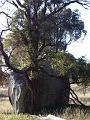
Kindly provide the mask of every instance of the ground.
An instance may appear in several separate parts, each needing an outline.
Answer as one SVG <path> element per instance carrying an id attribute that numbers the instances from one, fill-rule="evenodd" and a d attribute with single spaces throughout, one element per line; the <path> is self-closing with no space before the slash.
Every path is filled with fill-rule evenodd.
<path id="1" fill-rule="evenodd" d="M 38 116 L 34 117 L 34 119 L 33 118 L 32 116 L 28 115 L 18 115 L 20 116 L 14 115 L 13 110 L 8 98 L 7 87 L 0 87 L 0 120 L 16 120 L 20 118 L 20 120 L 33 120 L 31 119 L 36 120 L 39 120 Z M 86 111 L 84 115 L 84 112 L 79 109 L 77 109 L 74 111 L 73 111 L 68 108 L 68 109 L 65 110 L 63 114 L 59 113 L 58 114 L 56 110 L 54 114 L 54 115 L 58 116 L 62 118 L 65 118 L 67 120 L 85 120 L 83 119 L 87 120 L 90 120 L 90 109 L 89 112 L 88 110 L 86 114 Z M 86 87 L 86 91 L 85 95 L 84 92 L 82 88 L 83 87 L 76 86 L 78 85 L 74 85 L 72 86 L 71 86 L 74 91 L 76 92 L 79 97 L 80 100 L 85 104 L 89 106 L 90 106 L 90 85 L 87 89 Z"/>
<path id="2" fill-rule="evenodd" d="M 90 86 L 86 87 L 86 89 L 84 88 L 83 90 L 83 86 L 72 85 L 71 87 L 75 92 L 79 98 L 80 101 L 84 104 L 90 106 Z"/>

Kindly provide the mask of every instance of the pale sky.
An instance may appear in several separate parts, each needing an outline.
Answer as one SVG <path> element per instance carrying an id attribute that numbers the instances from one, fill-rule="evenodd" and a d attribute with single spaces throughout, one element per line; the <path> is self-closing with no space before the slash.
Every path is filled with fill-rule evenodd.
<path id="1" fill-rule="evenodd" d="M 82 20 L 85 22 L 85 30 L 87 30 L 87 34 L 84 40 L 82 40 L 84 41 L 80 40 L 77 42 L 75 42 L 70 45 L 69 45 L 67 50 L 71 53 L 77 58 L 83 56 L 85 56 L 90 62 L 90 7 L 88 10 L 84 9 L 81 5 L 76 4 L 72 4 L 71 6 L 70 4 L 70 7 L 72 10 L 79 9 L 79 12 L 80 10 Z M 2 17 L 0 14 L 0 32 L 1 30 L 4 26 L 2 25 L 5 25 L 6 21 L 6 17 L 2 15 Z M 2 11 L 6 9 L 6 6 L 8 6 L 7 4 L 4 8 L 1 8 L 0 6 L 0 11 Z M 14 7 L 9 6 L 8 11 L 10 7 L 11 9 L 12 7 L 12 12 L 14 9 Z"/>
<path id="2" fill-rule="evenodd" d="M 85 30 L 87 30 L 87 34 L 84 40 L 82 40 L 84 41 L 80 40 L 77 42 L 75 42 L 68 46 L 68 51 L 73 54 L 76 58 L 83 56 L 85 56 L 90 62 L 90 7 L 88 10 L 79 5 L 75 4 L 74 4 L 70 5 L 70 6 L 72 10 L 79 9 L 80 13 L 81 13 L 81 17 L 85 24 Z"/>

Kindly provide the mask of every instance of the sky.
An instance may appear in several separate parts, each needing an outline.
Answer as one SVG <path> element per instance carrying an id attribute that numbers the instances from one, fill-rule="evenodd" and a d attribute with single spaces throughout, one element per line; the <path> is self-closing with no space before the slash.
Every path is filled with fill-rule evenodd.
<path id="1" fill-rule="evenodd" d="M 80 56 L 85 56 L 90 62 L 90 8 L 88 9 L 83 8 L 81 5 L 76 4 L 72 4 L 71 6 L 70 4 L 70 7 L 72 10 L 79 9 L 79 10 L 81 14 L 81 19 L 84 21 L 85 25 L 85 30 L 87 30 L 87 34 L 84 40 L 81 40 L 81 38 L 78 42 L 74 42 L 68 46 L 67 50 L 77 58 L 82 57 Z M 6 22 L 6 17 L 4 15 L 0 15 L 0 19 L 1 17 L 0 22 L 0 32 L 2 28 L 3 30 L 3 27 L 6 27 L 4 26 Z M 6 12 L 6 9 L 8 10 L 7 11 L 11 12 L 12 12 L 16 9 L 14 7 L 10 6 L 8 8 L 6 7 L 9 5 L 7 5 L 3 7 L 0 7 L 0 11 L 1 11 L 5 10 Z M 10 11 L 9 10 L 10 8 L 12 10 Z"/>
<path id="2" fill-rule="evenodd" d="M 81 5 L 76 4 L 72 4 L 71 6 L 70 4 L 70 7 L 72 10 L 79 9 L 79 10 L 81 14 L 81 19 L 84 21 L 85 25 L 85 30 L 87 30 L 87 34 L 85 38 L 83 39 L 85 40 L 81 40 L 81 39 L 77 42 L 73 42 L 73 43 L 69 45 L 67 50 L 71 53 L 77 58 L 82 57 L 80 56 L 85 56 L 86 58 L 86 60 L 87 58 L 89 62 L 90 60 L 90 8 L 88 9 L 83 8 Z"/>

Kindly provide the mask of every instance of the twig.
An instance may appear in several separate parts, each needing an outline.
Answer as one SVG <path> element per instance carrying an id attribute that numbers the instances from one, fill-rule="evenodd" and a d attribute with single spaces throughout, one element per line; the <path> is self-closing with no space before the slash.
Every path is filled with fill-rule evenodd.
<path id="1" fill-rule="evenodd" d="M 1 11 L 0 14 L 3 14 L 8 17 L 12 19 L 12 17 L 8 15 L 8 14 L 3 11 Z"/>

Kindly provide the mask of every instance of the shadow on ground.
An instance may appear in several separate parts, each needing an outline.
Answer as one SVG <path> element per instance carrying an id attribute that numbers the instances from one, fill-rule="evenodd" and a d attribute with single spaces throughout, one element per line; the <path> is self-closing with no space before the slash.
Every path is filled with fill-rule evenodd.
<path id="1" fill-rule="evenodd" d="M 72 113 L 77 113 L 77 110 L 79 113 L 82 113 L 83 112 L 84 114 L 89 114 L 90 115 L 90 106 L 82 106 L 83 105 L 69 104 L 69 105 L 63 107 L 64 106 L 56 107 L 56 108 L 50 108 L 49 110 L 48 108 L 43 109 L 38 113 L 37 114 L 40 114 L 43 115 L 43 114 L 55 114 L 56 113 L 56 114 L 59 113 L 62 114 L 65 113 L 67 111 L 67 113 L 73 114 Z M 36 113 L 35 114 L 36 114 Z"/>

